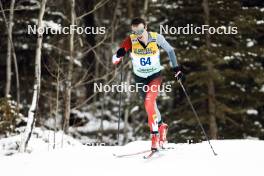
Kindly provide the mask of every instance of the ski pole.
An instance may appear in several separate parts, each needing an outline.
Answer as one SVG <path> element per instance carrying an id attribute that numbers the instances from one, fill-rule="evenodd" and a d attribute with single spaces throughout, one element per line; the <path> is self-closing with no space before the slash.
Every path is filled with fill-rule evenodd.
<path id="1" fill-rule="evenodd" d="M 200 127 L 201 128 L 204 135 L 209 144 L 214 155 L 216 156 L 217 154 L 214 150 L 206 133 L 203 127 L 199 117 L 198 116 L 196 111 L 193 106 L 193 104 L 192 104 L 189 96 L 188 95 L 186 90 L 181 81 L 182 80 L 178 80 L 179 83 L 181 87 L 182 88 L 185 95 L 189 104 L 190 105 L 193 112 L 197 120 Z"/>
<path id="2" fill-rule="evenodd" d="M 118 125 L 117 140 L 117 144 L 120 145 L 119 139 L 120 129 L 121 112 L 122 95 L 122 93 L 120 90 L 119 97 L 119 110 Z M 120 68 L 120 78 L 121 76 L 120 81 L 120 86 L 122 83 L 123 69 L 123 60 L 122 58 L 120 65 L 121 63 Z"/>

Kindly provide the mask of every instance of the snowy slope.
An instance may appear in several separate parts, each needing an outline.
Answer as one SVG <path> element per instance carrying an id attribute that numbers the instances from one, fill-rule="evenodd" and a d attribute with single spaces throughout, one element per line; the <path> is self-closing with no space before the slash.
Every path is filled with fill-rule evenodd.
<path id="1" fill-rule="evenodd" d="M 263 166 L 264 160 L 264 141 L 252 140 L 220 140 L 211 142 L 219 156 L 214 156 L 206 142 L 195 144 L 168 144 L 176 149 L 164 151 L 149 160 L 143 159 L 141 155 L 125 158 L 117 158 L 113 156 L 113 152 L 118 154 L 135 152 L 145 150 L 149 148 L 149 141 L 138 141 L 130 143 L 128 145 L 119 147 L 109 146 L 86 146 L 78 145 L 56 150 L 41 152 L 37 151 L 30 154 L 17 154 L 0 158 L 1 175 L 15 176 L 40 176 L 61 175 L 63 176 L 100 175 L 104 176 L 109 175 L 121 176 L 122 175 L 144 175 L 153 176 L 157 175 L 194 176 L 249 176 L 264 176 Z"/>

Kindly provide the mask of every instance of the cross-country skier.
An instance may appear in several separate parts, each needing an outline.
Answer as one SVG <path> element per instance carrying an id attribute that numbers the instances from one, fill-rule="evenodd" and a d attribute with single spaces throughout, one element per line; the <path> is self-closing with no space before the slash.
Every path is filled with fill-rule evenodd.
<path id="1" fill-rule="evenodd" d="M 149 124 L 152 139 L 151 148 L 152 151 L 156 151 L 159 147 L 163 147 L 164 142 L 166 142 L 166 137 L 168 126 L 167 124 L 163 122 L 159 111 L 157 107 L 156 100 L 158 93 L 158 88 L 161 84 L 161 76 L 160 53 L 159 47 L 163 48 L 167 53 L 169 57 L 175 76 L 177 80 L 181 80 L 183 78 L 183 74 L 177 62 L 175 53 L 173 47 L 165 40 L 164 36 L 155 32 L 151 32 L 147 31 L 147 26 L 145 20 L 141 18 L 134 18 L 131 22 L 131 26 L 132 34 L 125 39 L 120 46 L 116 53 L 112 59 L 113 64 L 118 64 L 123 58 L 127 52 L 130 52 L 130 56 L 132 59 L 134 77 L 136 84 L 146 85 L 150 87 L 146 92 L 142 89 L 139 90 L 140 95 L 143 97 L 144 101 L 145 108 L 148 116 L 148 126 Z"/>

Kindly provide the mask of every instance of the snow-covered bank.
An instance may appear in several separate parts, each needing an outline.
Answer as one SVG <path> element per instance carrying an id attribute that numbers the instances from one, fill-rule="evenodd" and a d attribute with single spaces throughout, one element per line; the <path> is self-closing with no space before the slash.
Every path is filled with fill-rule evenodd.
<path id="1" fill-rule="evenodd" d="M 211 142 L 219 156 L 214 156 L 206 142 L 195 144 L 167 144 L 174 147 L 175 149 L 160 152 L 153 158 L 149 160 L 143 159 L 141 155 L 125 158 L 115 158 L 112 153 L 129 153 L 149 149 L 149 141 L 138 141 L 130 143 L 128 145 L 119 147 L 111 146 L 96 146 L 91 147 L 82 145 L 77 145 L 70 147 L 44 152 L 34 152 L 30 154 L 18 154 L 11 156 L 1 157 L 0 161 L 1 171 L 1 175 L 39 176 L 56 175 L 70 176 L 91 175 L 136 175 L 160 175 L 197 176 L 215 176 L 234 175 L 245 176 L 249 175 L 256 176 L 263 176 L 264 172 L 262 168 L 264 161 L 264 141 L 252 140 L 220 140 Z"/>
<path id="2" fill-rule="evenodd" d="M 54 131 L 39 128 L 35 128 L 33 131 L 32 135 L 27 148 L 27 152 L 31 153 L 32 152 L 45 152 L 51 150 L 55 147 L 56 148 L 63 148 L 69 146 L 81 146 L 82 144 L 78 141 L 71 137 L 66 135 L 61 131 L 54 133 Z M 0 139 L 0 157 L 5 156 L 13 155 L 18 153 L 19 146 L 21 142 L 22 138 L 21 134 L 17 135 L 6 138 Z M 24 129 L 22 127 L 20 131 Z"/>

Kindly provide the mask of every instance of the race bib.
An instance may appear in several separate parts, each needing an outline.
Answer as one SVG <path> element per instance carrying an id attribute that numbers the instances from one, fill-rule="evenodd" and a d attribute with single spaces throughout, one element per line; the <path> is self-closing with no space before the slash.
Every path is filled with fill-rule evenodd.
<path id="1" fill-rule="evenodd" d="M 143 77 L 145 78 L 151 75 L 160 71 L 161 69 L 160 60 L 159 55 L 149 56 L 141 57 L 135 56 L 134 57 L 132 53 L 131 55 L 132 59 L 133 70 L 135 74 L 141 77 Z"/>
<path id="2" fill-rule="evenodd" d="M 145 49 L 140 43 L 135 35 L 130 35 L 131 40 L 132 44 L 132 50 L 131 54 L 133 69 L 133 71 L 137 76 L 145 78 L 152 75 L 153 74 L 158 72 L 161 70 L 160 59 L 160 54 L 159 49 L 156 42 L 157 34 L 158 33 L 150 32 L 151 38 L 151 42 L 150 40 Z"/>

